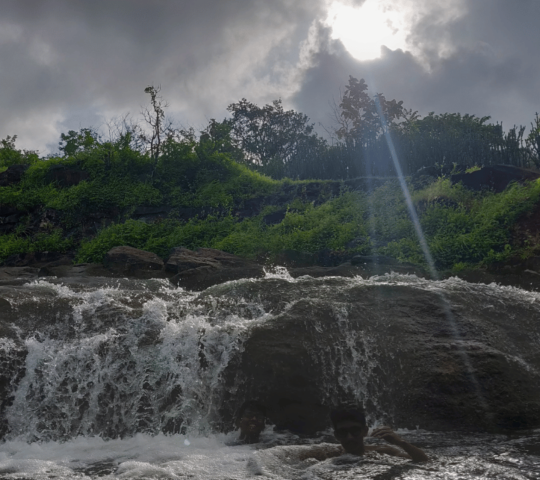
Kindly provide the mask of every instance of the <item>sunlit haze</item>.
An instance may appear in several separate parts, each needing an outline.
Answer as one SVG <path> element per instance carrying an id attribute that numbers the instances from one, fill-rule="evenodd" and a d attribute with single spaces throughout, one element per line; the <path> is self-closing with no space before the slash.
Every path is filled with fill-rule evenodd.
<path id="1" fill-rule="evenodd" d="M 332 3 L 326 22 L 332 29 L 332 37 L 341 41 L 352 56 L 359 60 L 371 60 L 381 56 L 381 49 L 383 45 L 393 50 L 400 48 L 404 49 L 406 45 L 406 27 L 403 14 L 397 9 L 377 0 L 368 0 L 360 7 L 354 7 L 338 2 Z"/>

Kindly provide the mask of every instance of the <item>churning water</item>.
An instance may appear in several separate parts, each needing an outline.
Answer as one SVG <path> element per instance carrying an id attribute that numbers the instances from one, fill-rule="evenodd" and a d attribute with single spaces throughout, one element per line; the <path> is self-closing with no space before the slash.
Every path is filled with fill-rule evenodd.
<path id="1" fill-rule="evenodd" d="M 351 457 L 347 455 L 323 462 L 296 460 L 297 445 L 331 440 L 329 433 L 308 437 L 276 432 L 268 425 L 258 446 L 235 445 L 238 432 L 218 433 L 232 427 L 223 420 L 223 404 L 242 389 L 242 379 L 233 379 L 224 388 L 223 376 L 242 353 L 252 328 L 276 319 L 276 310 L 262 299 L 220 296 L 220 285 L 198 295 L 171 287 L 167 281 L 48 279 L 0 292 L 20 321 L 13 333 L 0 340 L 3 374 L 9 381 L 10 398 L 5 417 L 6 440 L 0 446 L 0 479 L 91 478 L 243 479 L 261 475 L 276 478 L 331 479 L 361 478 L 392 479 L 451 479 L 496 478 L 525 479 L 540 478 L 540 430 L 512 437 L 497 435 L 469 435 L 402 430 L 401 435 L 424 449 L 434 461 L 424 466 L 385 456 Z M 313 353 L 313 362 L 321 361 L 327 368 L 323 381 L 327 398 L 347 391 L 359 401 L 370 401 L 370 419 L 375 424 L 387 415 L 376 400 L 380 393 L 372 373 L 379 368 L 371 336 L 351 331 L 343 347 Z M 533 305 L 536 310 L 539 294 L 495 286 L 472 286 L 455 278 L 438 283 L 411 276 L 388 275 L 369 279 L 342 279 L 330 286 L 328 279 L 292 279 L 283 268 L 261 280 L 240 280 L 237 284 L 301 283 L 306 290 L 320 291 L 342 285 L 412 285 L 421 290 L 465 291 L 480 288 L 496 302 L 509 298 Z M 347 329 L 347 307 L 337 301 L 332 315 Z M 292 307 L 294 300 L 284 299 L 280 312 Z"/>

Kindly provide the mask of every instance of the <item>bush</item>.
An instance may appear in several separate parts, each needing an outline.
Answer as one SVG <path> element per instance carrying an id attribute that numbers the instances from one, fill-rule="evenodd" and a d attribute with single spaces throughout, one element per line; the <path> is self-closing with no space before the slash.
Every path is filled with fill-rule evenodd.
<path id="1" fill-rule="evenodd" d="M 21 254 L 47 251 L 64 253 L 70 250 L 74 246 L 74 242 L 70 239 L 64 238 L 60 229 L 57 229 L 50 233 L 40 233 L 32 238 L 27 238 L 16 234 L 4 235 L 0 236 L 0 262 L 2 262 L 11 255 L 16 254 Z"/>

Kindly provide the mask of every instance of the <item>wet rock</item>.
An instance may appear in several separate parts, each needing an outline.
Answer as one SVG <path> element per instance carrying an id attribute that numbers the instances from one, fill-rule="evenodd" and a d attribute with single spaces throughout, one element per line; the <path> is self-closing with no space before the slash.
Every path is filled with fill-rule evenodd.
<path id="1" fill-rule="evenodd" d="M 530 291 L 540 291 L 540 273 L 532 270 L 521 268 L 515 271 L 515 267 L 502 268 L 502 271 L 496 272 L 490 271 L 486 269 L 470 269 L 459 272 L 457 275 L 452 274 L 444 275 L 445 278 L 452 276 L 457 276 L 462 279 L 472 283 L 479 283 L 487 285 L 492 284 L 515 287 Z"/>
<path id="2" fill-rule="evenodd" d="M 284 249 L 275 256 L 274 263 L 277 265 L 288 267 L 302 267 L 315 266 L 317 263 L 317 253 L 305 252 L 296 250 Z"/>
<path id="3" fill-rule="evenodd" d="M 4 187 L 19 183 L 21 180 L 24 174 L 29 167 L 29 165 L 18 164 L 14 165 L 8 167 L 4 172 L 0 173 L 0 187 Z"/>
<path id="4" fill-rule="evenodd" d="M 370 265 L 374 264 L 379 265 L 398 265 L 399 261 L 392 257 L 385 256 L 379 255 L 355 255 L 351 260 L 351 265 Z"/>
<path id="5" fill-rule="evenodd" d="M 472 190 L 479 191 L 485 189 L 491 189 L 499 193 L 503 191 L 512 182 L 522 183 L 540 178 L 540 173 L 536 171 L 508 165 L 495 165 L 484 167 L 479 170 L 469 173 L 461 173 L 450 176 L 453 184 L 462 182 L 464 186 Z"/>
<path id="6" fill-rule="evenodd" d="M 127 246 L 119 246 L 112 249 L 106 254 L 103 263 L 106 268 L 112 273 L 118 275 L 123 275 L 135 278 L 163 278 L 166 274 L 162 271 L 164 264 L 160 257 L 153 253 Z"/>
<path id="7" fill-rule="evenodd" d="M 170 279 L 173 284 L 191 290 L 200 290 L 219 283 L 244 278 L 255 278 L 264 276 L 263 267 L 252 261 L 218 250 L 207 248 L 201 248 L 196 251 L 192 251 L 181 247 L 174 249 L 165 266 L 166 273 L 175 275 Z"/>
<path id="8" fill-rule="evenodd" d="M 46 251 L 42 252 L 32 252 L 24 254 L 14 254 L 10 256 L 4 261 L 3 266 L 10 267 L 17 267 L 32 266 L 38 268 L 47 264 L 55 263 L 58 264 L 71 264 L 73 257 L 61 252 L 53 252 Z"/>
<path id="9" fill-rule="evenodd" d="M 273 321 L 255 324 L 244 344 L 241 360 L 227 378 L 228 386 L 242 398 L 258 398 L 268 406 L 272 422 L 297 432 L 310 434 L 328 427 L 328 413 L 331 406 L 346 401 L 363 401 L 370 417 L 396 426 L 414 429 L 496 431 L 540 427 L 540 326 L 536 320 L 537 308 L 509 295 L 498 299 L 496 308 L 490 308 L 496 287 L 474 287 L 473 293 L 469 284 L 457 285 L 442 296 L 437 292 L 411 286 L 364 284 L 336 278 L 313 281 L 307 279 L 292 283 L 277 279 L 258 284 L 244 284 L 219 287 L 220 299 L 230 294 L 248 303 L 257 299 L 267 311 L 273 311 Z M 215 296 L 218 291 L 207 292 Z"/>
<path id="10" fill-rule="evenodd" d="M 360 267 L 361 271 L 360 275 L 364 278 L 368 278 L 374 275 L 381 275 L 394 272 L 395 273 L 416 275 L 420 277 L 425 277 L 426 273 L 420 266 L 405 262 L 400 262 L 396 259 L 391 257 L 379 255 L 356 255 L 350 260 L 350 265 Z"/>
<path id="11" fill-rule="evenodd" d="M 119 276 L 110 271 L 112 270 L 106 268 L 101 264 L 89 263 L 75 264 L 60 262 L 52 262 L 39 268 L 38 275 L 40 277 L 44 277 L 73 278 L 102 277 L 112 277 Z"/>
<path id="12" fill-rule="evenodd" d="M 0 284 L 8 284 L 14 281 L 21 279 L 26 280 L 37 279 L 39 270 L 38 268 L 25 266 L 21 267 L 0 267 Z"/>
<path id="13" fill-rule="evenodd" d="M 192 330 L 179 356 L 159 364 L 155 386 L 161 388 L 167 381 L 180 382 L 166 373 L 187 365 L 188 377 L 200 375 L 203 396 L 196 399 L 207 412 L 211 401 L 221 416 L 215 428 L 232 428 L 234 413 L 246 399 L 255 399 L 267 405 L 271 422 L 281 428 L 309 434 L 329 428 L 328 413 L 332 406 L 345 401 L 363 402 L 371 420 L 384 421 L 393 426 L 431 430 L 511 430 L 540 427 L 540 327 L 538 320 L 540 309 L 530 293 L 493 286 L 474 285 L 456 280 L 443 284 L 412 278 L 364 281 L 358 278 L 273 278 L 216 285 L 195 296 L 183 296 L 181 316 L 177 309 L 181 291 L 174 295 L 148 280 L 97 280 L 89 277 L 89 282 L 48 279 L 40 284 L 8 287 L 0 285 L 0 333 L 5 349 L 0 348 L 0 367 L 15 358 L 12 342 L 50 337 L 52 345 L 95 337 L 112 329 L 116 334 L 94 350 L 109 372 L 118 372 L 106 385 L 88 386 L 87 396 L 106 388 L 110 396 L 128 393 L 115 384 L 124 376 L 143 382 L 147 370 L 134 368 L 131 359 L 161 358 L 164 322 L 152 315 L 143 315 L 143 310 L 172 301 L 176 306 L 169 311 L 173 324 L 189 313 L 208 320 Z M 167 395 L 137 411 L 137 399 L 119 400 L 118 407 L 127 415 L 118 417 L 118 410 L 107 410 L 111 397 L 106 398 L 94 432 L 115 436 L 146 430 L 147 426 L 177 410 L 183 391 L 165 389 Z M 60 403 L 57 413 L 47 411 L 49 403 L 42 407 L 39 396 L 29 399 L 48 416 L 49 426 L 61 421 L 74 395 L 64 393 L 65 384 L 58 383 L 54 398 Z M 0 417 L 14 385 L 24 373 L 24 360 L 12 370 L 5 366 L 5 383 L 0 377 Z M 30 365 L 35 395 L 39 394 L 45 362 Z M 66 295 L 66 290 L 98 292 L 114 286 L 113 292 L 96 303 L 93 295 Z M 68 372 L 70 386 L 78 386 L 80 378 Z M 180 431 L 183 420 L 175 416 L 173 431 Z M 239 318 L 240 336 L 235 338 L 235 318 Z M 78 425 L 77 406 L 73 407 L 73 425 Z M 134 411 L 142 423 L 129 423 Z M 118 430 L 108 426 L 118 418 Z M 223 348 L 239 341 L 231 351 Z M 210 390 L 213 400 L 205 397 Z"/>

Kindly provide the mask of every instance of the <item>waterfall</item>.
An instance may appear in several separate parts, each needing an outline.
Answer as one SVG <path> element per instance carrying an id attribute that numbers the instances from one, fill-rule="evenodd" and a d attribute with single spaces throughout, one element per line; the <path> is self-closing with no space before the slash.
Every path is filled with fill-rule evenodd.
<path id="1" fill-rule="evenodd" d="M 240 350 L 249 321 L 234 314 L 217 321 L 194 302 L 195 296 L 163 285 L 152 290 L 140 282 L 137 289 L 130 290 L 112 286 L 90 291 L 74 289 L 67 286 L 41 281 L 28 288 L 51 291 L 58 300 L 68 300 L 70 307 L 63 315 L 47 322 L 40 322 L 38 316 L 31 332 L 18 333 L 26 351 L 25 374 L 16 387 L 12 405 L 7 409 L 6 416 L 11 430 L 10 437 L 37 440 L 65 439 L 81 435 L 98 435 L 108 438 L 125 437 L 140 432 L 155 434 L 161 432 L 209 431 L 216 417 L 221 395 L 220 378 L 231 358 Z M 4 340 L 1 346 L 6 356 L 18 352 L 17 342 Z M 45 323 L 40 329 L 38 323 Z"/>
<path id="2" fill-rule="evenodd" d="M 495 358 L 504 369 L 516 369 L 517 374 L 502 372 L 501 386 L 509 379 L 525 386 L 518 392 L 529 407 L 537 394 L 540 335 L 538 326 L 539 294 L 497 286 L 475 286 L 456 279 L 437 283 L 412 276 L 387 275 L 366 280 L 360 278 L 292 279 L 283 268 L 263 279 L 231 282 L 192 294 L 161 280 L 42 280 L 0 291 L 12 309 L 1 327 L 10 331 L 0 342 L 2 401 L 6 438 L 33 441 L 64 440 L 77 437 L 128 438 L 138 433 L 204 435 L 232 428 L 234 416 L 242 402 L 253 398 L 271 404 L 273 419 L 284 426 L 313 424 L 311 431 L 327 428 L 327 409 L 345 399 L 365 406 L 370 423 L 391 422 L 413 425 L 433 420 L 435 426 L 445 422 L 434 406 L 420 407 L 418 402 L 430 403 L 434 381 L 441 377 L 440 392 L 448 402 L 458 393 L 471 403 L 470 409 L 456 405 L 453 412 L 480 424 L 486 420 L 476 415 L 474 394 L 467 391 L 466 373 L 460 373 L 459 356 L 452 356 L 455 349 L 480 365 Z M 454 339 L 438 307 L 436 292 L 444 290 L 465 335 Z M 508 384 L 505 392 L 490 379 L 479 378 L 490 408 L 495 409 L 490 399 L 503 394 L 510 398 L 516 387 Z M 523 415 L 518 404 L 513 418 L 491 416 L 501 425 Z M 440 356 L 429 358 L 415 344 Z M 480 347 L 488 352 L 477 363 Z M 435 373 L 431 374 L 425 358 L 434 365 Z M 283 416 L 288 405 L 299 405 Z M 518 331 L 507 330 L 522 321 Z"/>

